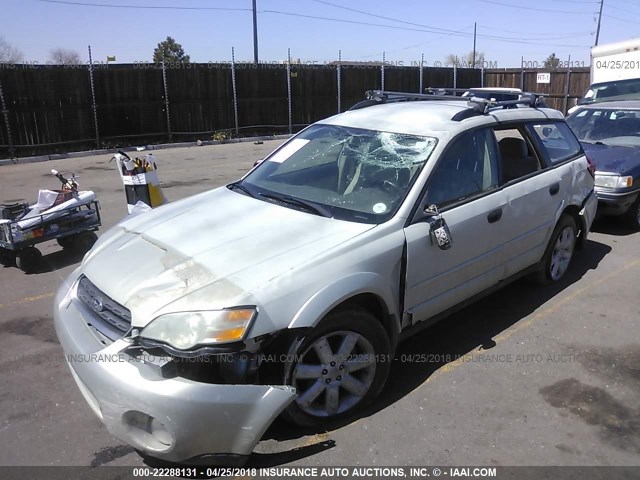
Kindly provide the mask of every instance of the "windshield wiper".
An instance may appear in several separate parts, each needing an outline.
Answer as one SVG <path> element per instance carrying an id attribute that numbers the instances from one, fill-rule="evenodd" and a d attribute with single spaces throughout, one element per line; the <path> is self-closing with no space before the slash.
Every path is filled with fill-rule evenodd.
<path id="1" fill-rule="evenodd" d="M 323 206 L 297 198 L 285 195 L 281 195 L 276 193 L 261 193 L 259 195 L 269 199 L 275 200 L 300 207 L 310 212 L 325 217 L 330 218 L 334 215 L 331 210 Z"/>
<path id="2" fill-rule="evenodd" d="M 227 188 L 231 190 L 235 190 L 236 189 L 241 191 L 249 196 L 254 198 L 258 198 L 256 194 L 252 191 L 243 185 L 242 185 L 241 181 L 237 181 L 227 185 Z"/>

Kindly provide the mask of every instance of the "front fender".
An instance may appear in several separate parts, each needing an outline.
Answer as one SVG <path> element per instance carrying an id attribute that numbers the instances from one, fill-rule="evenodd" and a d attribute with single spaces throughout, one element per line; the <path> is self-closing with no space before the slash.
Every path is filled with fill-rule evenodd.
<path id="1" fill-rule="evenodd" d="M 399 332 L 399 291 L 396 283 L 395 289 L 389 282 L 389 278 L 373 272 L 362 272 L 349 275 L 339 279 L 316 292 L 296 313 L 288 326 L 289 329 L 315 327 L 325 315 L 338 305 L 359 294 L 368 293 L 376 295 L 385 306 L 387 311 L 394 317 L 394 323 Z"/>

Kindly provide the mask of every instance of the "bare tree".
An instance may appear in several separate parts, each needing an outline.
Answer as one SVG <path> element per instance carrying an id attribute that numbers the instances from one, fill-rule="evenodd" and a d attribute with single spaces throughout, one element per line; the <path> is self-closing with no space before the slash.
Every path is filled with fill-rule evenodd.
<path id="1" fill-rule="evenodd" d="M 483 52 L 476 51 L 474 60 L 474 51 L 468 53 L 466 57 L 468 64 L 467 66 L 473 68 L 481 68 L 485 61 L 485 56 Z"/>
<path id="2" fill-rule="evenodd" d="M 56 48 L 50 51 L 50 57 L 53 62 L 57 64 L 64 65 L 76 65 L 81 63 L 80 55 L 75 51 L 62 48 Z"/>
<path id="3" fill-rule="evenodd" d="M 475 51 L 475 62 L 473 56 L 474 58 L 473 52 L 470 52 L 464 55 L 460 55 L 450 54 L 446 56 L 444 64 L 447 66 L 451 66 L 455 65 L 459 68 L 478 68 L 482 67 L 485 61 L 485 57 L 483 52 Z"/>
<path id="4" fill-rule="evenodd" d="M 13 46 L 4 39 L 4 37 L 0 36 L 0 63 L 17 63 L 23 60 L 23 56 L 22 52 Z"/>
<path id="5" fill-rule="evenodd" d="M 444 64 L 446 66 L 450 66 L 457 65 L 459 61 L 458 56 L 454 54 L 448 54 L 445 59 Z"/>

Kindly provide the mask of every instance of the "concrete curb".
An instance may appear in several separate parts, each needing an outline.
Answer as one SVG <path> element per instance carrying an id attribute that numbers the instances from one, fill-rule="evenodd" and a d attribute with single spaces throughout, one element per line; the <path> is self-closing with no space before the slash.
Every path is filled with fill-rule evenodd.
<path id="1" fill-rule="evenodd" d="M 104 149 L 58 154 L 45 155 L 10 159 L 0 159 L 0 166 L 7 165 L 23 164 L 43 162 L 53 160 L 65 159 L 108 154 L 121 150 L 125 152 L 137 152 L 139 147 L 133 147 L 123 147 L 119 149 Z M 281 135 L 260 136 L 223 140 L 225 141 L 202 141 L 199 145 L 195 142 L 187 142 L 173 143 L 154 145 L 145 145 L 143 151 L 151 150 L 159 150 L 173 148 L 179 148 L 205 146 L 211 145 L 240 143 L 273 140 L 283 140 L 291 137 L 292 135 L 286 134 Z"/>

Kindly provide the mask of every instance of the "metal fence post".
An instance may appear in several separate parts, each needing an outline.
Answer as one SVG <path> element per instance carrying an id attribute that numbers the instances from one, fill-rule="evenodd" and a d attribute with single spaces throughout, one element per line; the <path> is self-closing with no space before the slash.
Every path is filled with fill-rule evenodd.
<path id="1" fill-rule="evenodd" d="M 570 80 L 571 66 L 570 68 L 571 62 L 571 57 L 569 54 L 567 65 L 567 70 L 566 74 L 565 83 L 563 108 L 563 112 L 566 116 L 568 104 L 569 88 Z"/>
<path id="2" fill-rule="evenodd" d="M 12 159 L 15 157 L 15 148 L 13 144 L 10 125 L 9 121 L 8 110 L 6 106 L 5 100 L 1 83 L 0 84 L 0 105 L 3 115 L 6 126 L 8 146 L 9 146 L 9 154 Z"/>
<path id="3" fill-rule="evenodd" d="M 168 91 L 166 75 L 166 68 L 165 63 L 163 58 L 162 63 L 162 74 L 164 90 L 165 103 L 165 107 L 167 119 L 167 125 L 168 139 L 170 143 L 172 141 L 172 137 L 170 121 L 169 101 L 168 96 Z"/>
<path id="4" fill-rule="evenodd" d="M 286 64 L 287 85 L 288 109 L 288 120 L 289 134 L 292 134 L 292 109 L 291 86 L 291 62 L 290 47 L 288 50 L 287 65 Z"/>
<path id="5" fill-rule="evenodd" d="M 337 112 L 340 113 L 341 111 L 341 50 L 339 50 L 339 55 L 337 69 L 336 71 L 337 75 Z"/>
<path id="6" fill-rule="evenodd" d="M 521 71 L 520 84 L 520 88 L 523 92 L 525 89 L 524 87 L 525 83 L 525 74 L 524 61 L 524 57 L 521 57 Z"/>
<path id="7" fill-rule="evenodd" d="M 234 47 L 232 47 L 232 61 L 231 65 L 232 81 L 233 103 L 234 111 L 234 117 L 236 137 L 239 135 L 238 110 L 237 95 L 236 77 L 235 64 L 235 56 Z"/>
<path id="8" fill-rule="evenodd" d="M 384 91 L 385 89 L 385 62 L 386 54 L 384 51 L 382 56 L 381 75 L 381 91 Z"/>
<path id="9" fill-rule="evenodd" d="M 453 87 L 454 89 L 457 88 L 457 61 L 455 62 L 453 66 Z"/>
<path id="10" fill-rule="evenodd" d="M 423 78 L 424 74 L 423 70 L 424 58 L 424 53 L 423 55 L 422 53 L 421 58 L 419 73 L 419 92 L 417 93 L 423 93 Z"/>
<path id="11" fill-rule="evenodd" d="M 93 66 L 91 48 L 89 44 L 88 48 L 89 58 L 89 70 L 90 84 L 92 100 L 92 107 L 94 119 L 94 123 L 96 139 L 96 148 L 100 149 L 100 140 L 98 124 L 97 108 L 95 94 L 95 89 L 93 73 Z"/>
<path id="12" fill-rule="evenodd" d="M 481 69 L 481 80 L 480 78 L 481 83 L 480 87 L 484 87 L 485 75 L 485 71 L 484 64 Z"/>

